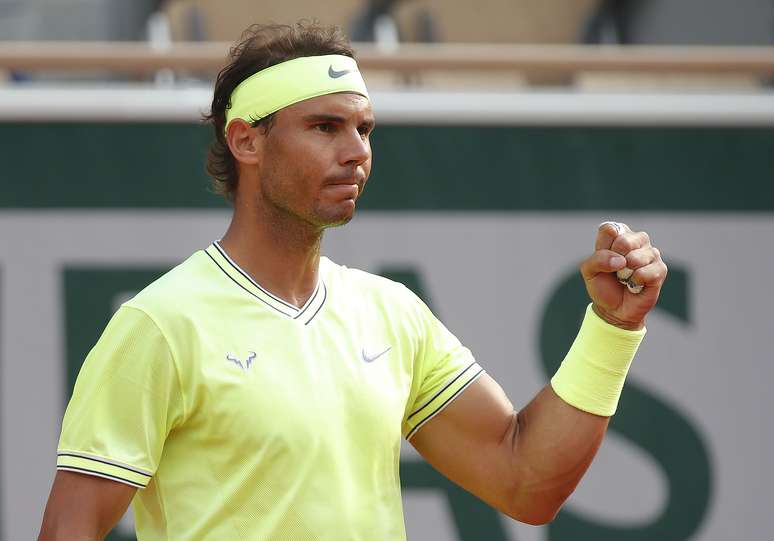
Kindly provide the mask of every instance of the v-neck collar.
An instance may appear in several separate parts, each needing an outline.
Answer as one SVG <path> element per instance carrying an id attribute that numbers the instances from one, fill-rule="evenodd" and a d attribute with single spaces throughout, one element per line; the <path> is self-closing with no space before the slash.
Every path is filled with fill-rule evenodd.
<path id="1" fill-rule="evenodd" d="M 285 301 L 272 293 L 258 283 L 245 271 L 235 263 L 220 245 L 217 240 L 204 250 L 205 254 L 237 285 L 252 296 L 258 301 L 287 317 L 298 321 L 306 325 L 312 320 L 322 307 L 327 297 L 327 288 L 320 273 L 317 284 L 313 293 L 303 306 L 299 308 Z"/>

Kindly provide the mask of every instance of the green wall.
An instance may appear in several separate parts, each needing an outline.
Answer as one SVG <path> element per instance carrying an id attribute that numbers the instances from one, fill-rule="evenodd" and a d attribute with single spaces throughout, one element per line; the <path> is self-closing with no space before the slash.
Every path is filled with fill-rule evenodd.
<path id="1" fill-rule="evenodd" d="M 359 208 L 385 210 L 567 210 L 620 209 L 767 211 L 774 208 L 774 128 L 446 127 L 412 127 L 379 126 L 373 136 L 374 170 Z M 3 158 L 0 208 L 83 207 L 143 207 L 204 208 L 224 205 L 209 193 L 204 165 L 210 133 L 205 126 L 190 124 L 30 124 L 0 123 L 0 146 Z"/>

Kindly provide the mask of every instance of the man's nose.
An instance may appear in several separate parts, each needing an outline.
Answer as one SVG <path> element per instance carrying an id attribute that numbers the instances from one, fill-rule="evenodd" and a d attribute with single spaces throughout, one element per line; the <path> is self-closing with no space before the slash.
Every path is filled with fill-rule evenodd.
<path id="1" fill-rule="evenodd" d="M 368 140 L 362 136 L 358 130 L 353 130 L 352 133 L 348 133 L 342 149 L 341 160 L 342 164 L 352 164 L 359 165 L 365 162 L 370 158 L 371 152 Z"/>

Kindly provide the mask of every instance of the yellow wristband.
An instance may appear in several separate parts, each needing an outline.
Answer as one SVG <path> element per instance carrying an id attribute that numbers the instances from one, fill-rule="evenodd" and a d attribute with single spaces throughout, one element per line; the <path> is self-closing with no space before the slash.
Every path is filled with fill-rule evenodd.
<path id="1" fill-rule="evenodd" d="M 580 331 L 557 372 L 551 380 L 551 384 L 554 390 L 564 401 L 577 408 L 590 413 L 602 416 L 610 416 L 615 413 L 627 373 L 632 360 L 646 332 L 646 328 L 636 331 L 630 331 L 616 327 L 602 320 L 593 310 L 589 303 Z"/>

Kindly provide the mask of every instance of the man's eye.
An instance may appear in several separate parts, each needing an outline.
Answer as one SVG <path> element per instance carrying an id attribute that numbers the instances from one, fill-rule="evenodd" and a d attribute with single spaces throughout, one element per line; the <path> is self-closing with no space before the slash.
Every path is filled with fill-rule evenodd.
<path id="1" fill-rule="evenodd" d="M 330 123 L 324 123 L 320 124 L 315 124 L 315 129 L 324 133 L 329 133 L 333 131 L 334 130 L 334 126 Z"/>

